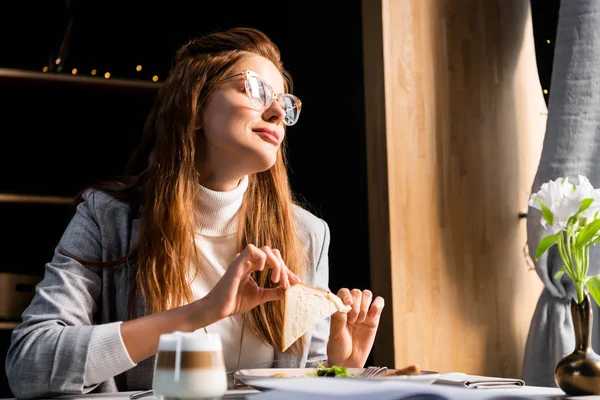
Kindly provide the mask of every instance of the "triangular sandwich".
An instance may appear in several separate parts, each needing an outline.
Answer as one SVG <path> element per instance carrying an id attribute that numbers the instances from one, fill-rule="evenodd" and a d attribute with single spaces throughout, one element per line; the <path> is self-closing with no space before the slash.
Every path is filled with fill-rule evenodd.
<path id="1" fill-rule="evenodd" d="M 351 310 L 351 306 L 344 304 L 342 300 L 336 295 L 328 291 L 310 286 L 301 283 L 297 283 L 285 291 L 285 304 L 283 328 L 282 351 L 286 351 L 291 345 L 319 322 L 338 311 L 347 313 Z"/>

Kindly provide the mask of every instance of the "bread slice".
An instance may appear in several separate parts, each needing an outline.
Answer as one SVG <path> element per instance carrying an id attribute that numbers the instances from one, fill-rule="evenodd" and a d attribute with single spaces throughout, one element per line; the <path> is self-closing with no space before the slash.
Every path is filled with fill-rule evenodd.
<path id="1" fill-rule="evenodd" d="M 283 325 L 282 351 L 286 351 L 291 345 L 319 322 L 338 311 L 347 313 L 351 310 L 351 306 L 344 304 L 342 300 L 336 295 L 328 291 L 310 286 L 301 283 L 297 283 L 286 290 L 285 295 L 284 320 Z"/>

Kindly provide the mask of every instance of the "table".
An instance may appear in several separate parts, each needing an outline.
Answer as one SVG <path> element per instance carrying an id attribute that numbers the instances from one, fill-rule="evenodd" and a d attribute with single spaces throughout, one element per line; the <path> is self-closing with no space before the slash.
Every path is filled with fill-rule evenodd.
<path id="1" fill-rule="evenodd" d="M 468 389 L 464 389 L 448 386 L 440 387 L 441 385 L 429 385 L 425 387 L 433 388 L 451 400 L 456 399 L 464 400 L 475 399 L 505 400 L 518 399 L 558 400 L 571 399 L 600 400 L 600 396 L 567 397 L 560 389 L 555 388 L 526 386 L 518 389 L 488 389 L 484 390 Z M 261 398 L 283 398 L 283 392 L 281 395 L 276 391 L 261 392 L 253 389 L 239 389 L 235 390 L 230 390 L 221 398 L 229 400 L 247 399 L 256 396 L 258 400 Z M 59 399 L 77 400 L 129 400 L 129 395 L 136 392 L 120 392 L 118 393 L 102 393 L 82 395 L 61 396 Z M 291 397 L 289 393 L 285 395 L 285 399 L 293 400 L 298 399 L 311 398 L 315 400 L 319 398 L 329 399 L 336 398 L 342 399 L 347 398 L 365 398 L 359 394 L 350 395 L 337 395 L 325 394 L 321 396 L 312 394 L 307 392 L 303 393 L 297 393 Z M 375 395 L 368 395 L 369 400 L 376 400 L 379 398 L 386 398 Z M 143 397 L 143 400 L 160 400 L 155 396 Z M 0 400 L 17 400 L 12 398 Z M 401 399 L 400 395 L 395 398 Z"/>
<path id="2" fill-rule="evenodd" d="M 51 399 L 53 400 L 59 399 L 78 400 L 129 400 L 130 395 L 137 392 L 131 391 L 133 392 L 104 393 L 98 393 L 82 395 L 76 395 L 62 396 Z M 239 389 L 235 390 L 228 390 L 226 394 L 221 398 L 231 400 L 246 399 L 246 396 L 251 396 L 249 395 L 260 393 L 260 391 L 252 389 Z M 155 396 L 147 396 L 139 400 L 160 400 Z M 0 398 L 0 400 L 19 400 L 15 398 Z"/>

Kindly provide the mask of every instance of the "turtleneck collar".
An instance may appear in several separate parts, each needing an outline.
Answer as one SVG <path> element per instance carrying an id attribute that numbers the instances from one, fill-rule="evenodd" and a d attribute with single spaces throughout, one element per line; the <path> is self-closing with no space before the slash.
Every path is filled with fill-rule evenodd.
<path id="1" fill-rule="evenodd" d="M 238 224 L 238 215 L 243 199 L 244 194 L 248 186 L 248 177 L 244 176 L 236 188 L 230 191 L 222 192 L 216 191 L 200 186 L 198 204 L 199 210 L 200 226 L 196 232 L 202 235 L 216 237 L 229 235 L 237 232 Z"/>

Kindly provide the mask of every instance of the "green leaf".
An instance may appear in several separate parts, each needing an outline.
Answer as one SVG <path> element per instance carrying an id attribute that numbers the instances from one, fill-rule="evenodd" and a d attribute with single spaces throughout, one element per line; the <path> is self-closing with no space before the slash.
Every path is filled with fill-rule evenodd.
<path id="1" fill-rule="evenodd" d="M 575 246 L 580 247 L 585 244 L 592 240 L 597 235 L 600 228 L 600 220 L 595 220 L 582 228 L 577 236 Z"/>
<path id="2" fill-rule="evenodd" d="M 553 225 L 553 214 L 551 211 L 537 196 L 533 195 L 532 197 L 540 204 L 543 218 L 548 224 Z"/>
<path id="3" fill-rule="evenodd" d="M 562 276 L 566 271 L 564 267 L 564 266 L 562 267 L 554 274 L 554 279 L 559 281 Z"/>
<path id="4" fill-rule="evenodd" d="M 542 214 L 544 219 L 549 225 L 553 225 L 553 214 L 551 210 L 544 204 L 540 201 L 538 200 L 541 206 L 542 210 Z"/>
<path id="5" fill-rule="evenodd" d="M 600 275 L 596 275 L 588 278 L 586 284 L 588 291 L 591 295 L 597 304 L 600 305 Z"/>
<path id="6" fill-rule="evenodd" d="M 577 213 L 578 214 L 590 207 L 594 200 L 593 198 L 585 198 L 587 199 L 583 199 L 580 207 Z"/>
<path id="7" fill-rule="evenodd" d="M 536 260 L 537 260 L 550 248 L 557 243 L 558 237 L 559 234 L 562 234 L 562 232 L 558 232 L 560 233 L 554 235 L 549 235 L 543 238 L 542 239 L 539 244 L 536 251 Z"/>

